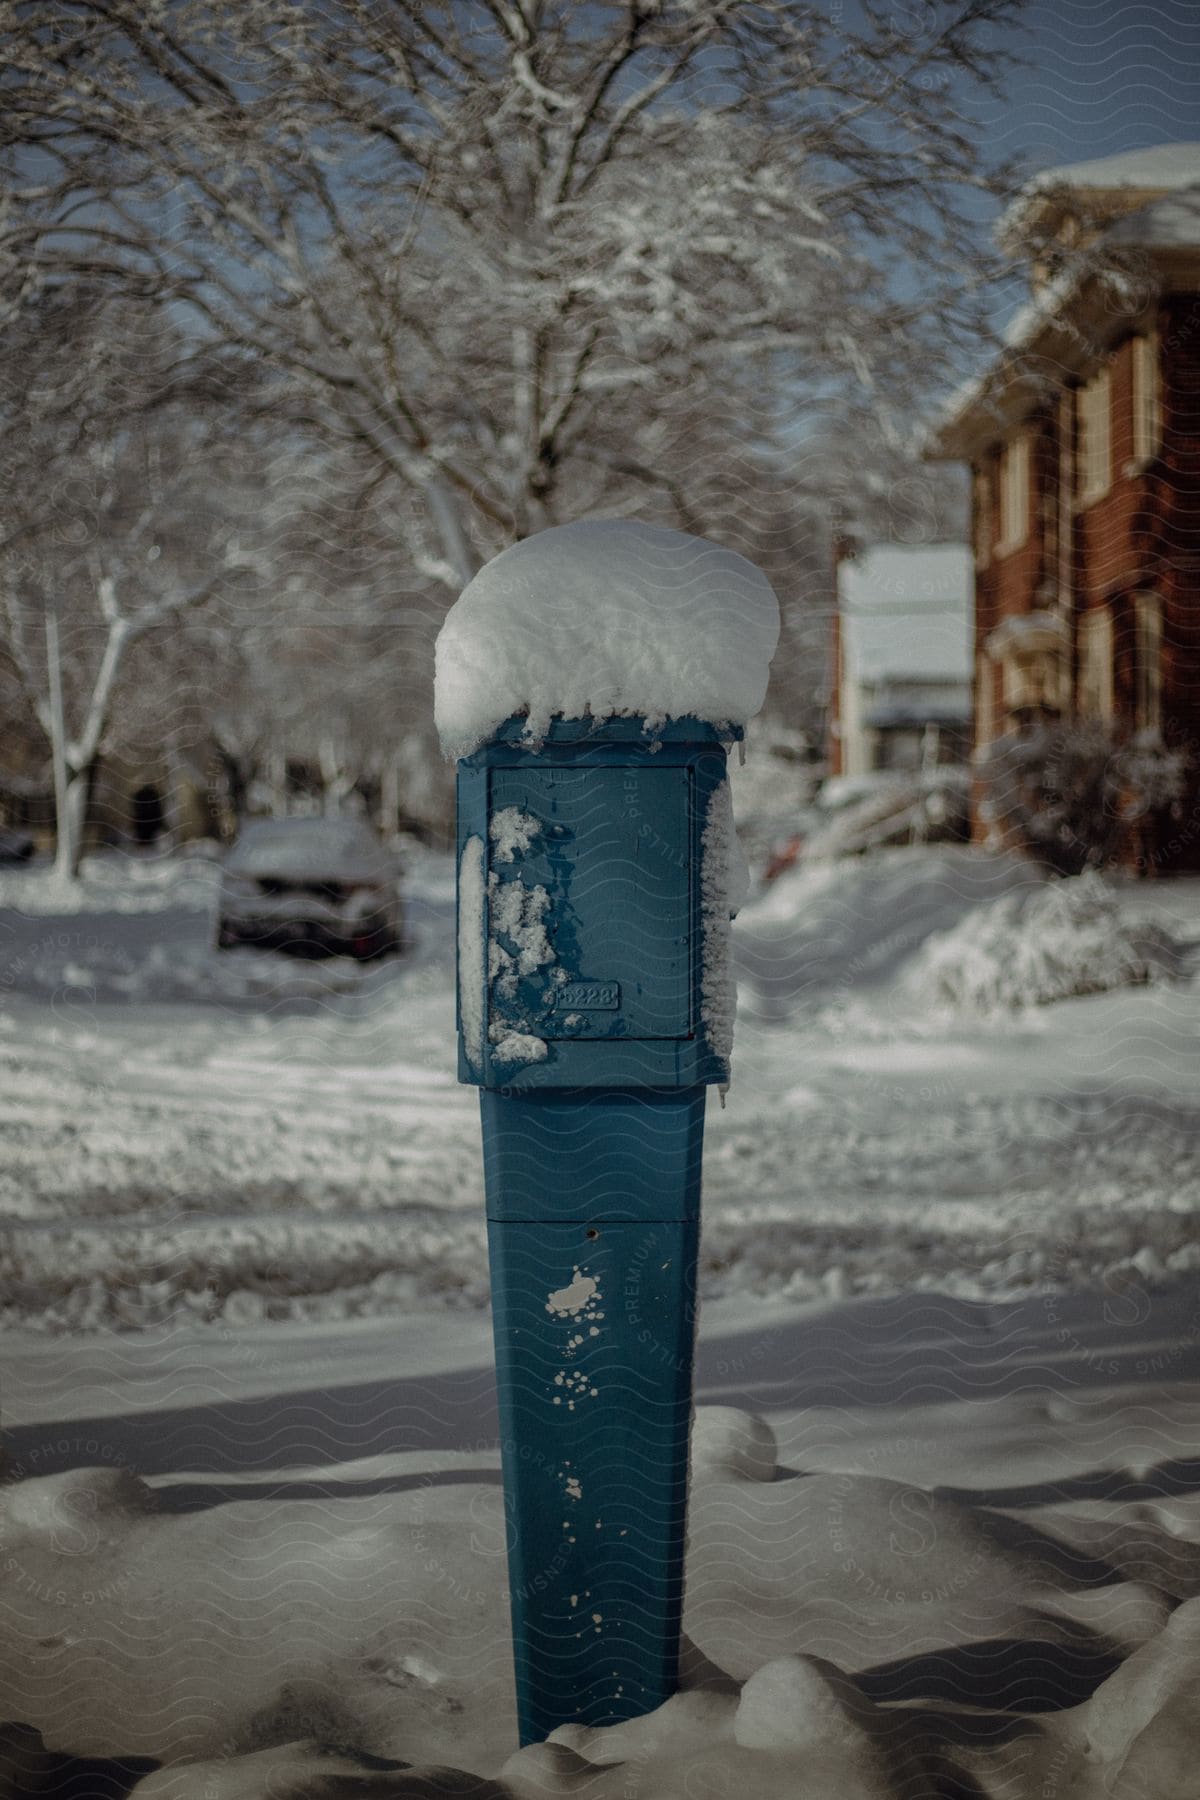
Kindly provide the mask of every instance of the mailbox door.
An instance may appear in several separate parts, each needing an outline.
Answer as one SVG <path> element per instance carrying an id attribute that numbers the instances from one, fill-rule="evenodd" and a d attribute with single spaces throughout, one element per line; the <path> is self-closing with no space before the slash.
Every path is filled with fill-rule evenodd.
<path id="1" fill-rule="evenodd" d="M 502 768 L 491 771 L 490 813 L 524 820 L 528 843 L 507 855 L 492 840 L 490 917 L 492 940 L 512 962 L 504 979 L 492 985 L 491 1017 L 546 1040 L 687 1039 L 692 1033 L 692 776 L 689 768 L 628 766 Z"/>
<path id="2" fill-rule="evenodd" d="M 526 720 L 515 717 L 457 769 L 459 878 L 482 879 L 486 894 L 474 897 L 459 934 L 460 1079 L 509 1093 L 558 1088 L 680 1088 L 728 1080 L 728 1062 L 707 1039 L 702 991 L 707 947 L 703 901 L 702 841 L 712 799 L 726 775 L 726 742 L 740 735 L 694 720 L 669 721 L 650 735 L 640 719 L 553 721 L 536 751 L 524 743 Z M 478 947 L 470 933 L 476 906 L 483 916 Z M 463 996 L 482 1001 L 463 1017 Z"/>

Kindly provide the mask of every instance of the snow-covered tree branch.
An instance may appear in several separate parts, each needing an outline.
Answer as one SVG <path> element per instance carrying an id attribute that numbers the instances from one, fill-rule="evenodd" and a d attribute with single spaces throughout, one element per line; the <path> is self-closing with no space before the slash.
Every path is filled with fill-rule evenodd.
<path id="1" fill-rule="evenodd" d="M 273 0 L 187 0 L 149 11 L 132 0 L 47 5 L 31 0 L 10 10 L 0 288 L 12 314 L 48 289 L 118 290 L 192 320 L 190 354 L 220 349 L 273 382 L 277 405 L 304 413 L 327 437 L 356 447 L 420 502 L 408 512 L 409 558 L 454 590 L 504 541 L 588 509 L 659 512 L 680 523 L 712 476 L 695 447 L 702 439 L 752 505 L 759 451 L 804 436 L 805 416 L 843 397 L 885 419 L 942 375 L 978 322 L 979 244 L 970 198 L 987 180 L 963 105 L 998 72 L 997 31 L 1018 11 L 1017 0 L 937 0 L 900 18 L 868 4 L 853 28 L 794 0 L 606 0 L 582 10 L 560 0 L 381 8 L 369 0 L 338 0 L 319 8 Z"/>

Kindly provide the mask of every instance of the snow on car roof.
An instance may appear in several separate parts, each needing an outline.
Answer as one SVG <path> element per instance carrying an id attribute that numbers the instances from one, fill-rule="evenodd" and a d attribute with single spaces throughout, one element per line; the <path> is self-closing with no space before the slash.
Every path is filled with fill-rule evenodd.
<path id="1" fill-rule="evenodd" d="M 395 874 L 395 862 L 363 822 L 353 819 L 321 818 L 279 818 L 247 822 L 225 861 L 232 872 L 259 876 L 312 876 L 342 879 L 387 880 Z"/>
<path id="2" fill-rule="evenodd" d="M 466 587 L 443 624 L 437 643 L 434 716 L 447 755 L 466 756 L 512 715 L 527 715 L 530 738 L 540 738 L 553 718 L 643 716 L 655 723 L 689 715 L 717 724 L 744 724 L 762 705 L 779 630 L 778 600 L 762 571 L 737 552 L 696 536 L 636 521 L 608 519 L 557 526 L 517 543 L 496 556 Z"/>

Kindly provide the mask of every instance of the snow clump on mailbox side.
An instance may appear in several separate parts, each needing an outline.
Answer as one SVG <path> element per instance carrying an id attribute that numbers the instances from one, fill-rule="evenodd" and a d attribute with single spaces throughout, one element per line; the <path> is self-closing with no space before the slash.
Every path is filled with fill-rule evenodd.
<path id="1" fill-rule="evenodd" d="M 451 609 L 440 632 L 436 652 L 435 715 L 443 749 L 449 756 L 468 756 L 514 714 L 527 716 L 527 737 L 537 744 L 554 718 L 644 716 L 650 726 L 688 715 L 718 725 L 744 724 L 761 709 L 780 628 L 775 592 L 759 569 L 737 552 L 692 535 L 631 520 L 601 520 L 554 527 L 505 549 L 474 577 Z"/>

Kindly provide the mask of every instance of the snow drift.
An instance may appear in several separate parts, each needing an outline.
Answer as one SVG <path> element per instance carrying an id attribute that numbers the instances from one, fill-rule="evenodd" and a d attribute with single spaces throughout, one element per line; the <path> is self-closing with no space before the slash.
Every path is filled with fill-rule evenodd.
<path id="1" fill-rule="evenodd" d="M 1037 867 L 1016 856 L 953 846 L 888 849 L 846 861 L 836 859 L 804 861 L 783 875 L 744 908 L 738 920 L 739 972 L 751 991 L 749 1009 L 769 1018 L 798 1003 L 892 981 L 932 934 L 952 928 L 999 897 L 1039 888 L 1043 878 Z"/>
<path id="2" fill-rule="evenodd" d="M 0 1495 L 7 1644 L 0 1648 L 0 1711 L 24 1724 L 0 1740 L 0 1777 L 21 1770 L 26 1791 L 50 1791 L 91 1757 L 134 1772 L 133 1800 L 248 1800 L 248 1796 L 486 1796 L 493 1800 L 679 1800 L 734 1792 L 775 1800 L 919 1800 L 966 1791 L 999 1800 L 1051 1791 L 1083 1800 L 1124 1793 L 1186 1800 L 1195 1792 L 1186 1745 L 1200 1664 L 1200 1553 L 1194 1521 L 1170 1531 L 1143 1509 L 1098 1522 L 1080 1508 L 1043 1507 L 1034 1524 L 965 1496 L 872 1472 L 880 1448 L 843 1441 L 862 1421 L 840 1416 L 835 1468 L 780 1468 L 776 1435 L 761 1417 L 727 1406 L 697 1415 L 682 1691 L 653 1713 L 607 1728 L 565 1723 L 544 1743 L 515 1751 L 500 1492 L 471 1468 L 428 1462 L 382 1484 L 372 1463 L 332 1471 L 318 1500 L 281 1469 L 269 1504 L 253 1493 L 181 1511 L 167 1479 L 152 1488 L 123 1467 L 87 1467 L 7 1482 Z M 1064 1413 L 1059 1436 L 1084 1454 L 1087 1432 Z M 801 1416 L 790 1425 L 820 1458 L 821 1436 Z"/>
<path id="3" fill-rule="evenodd" d="M 1184 965 L 1180 946 L 1163 926 L 1131 918 L 1116 891 L 1094 874 L 1054 882 L 1032 893 L 1011 893 L 966 914 L 957 924 L 929 939 L 907 973 L 906 986 L 914 1001 L 984 1013 L 1040 1005 L 1176 976 Z"/>
<path id="4" fill-rule="evenodd" d="M 29 1324 L 46 1333 L 127 1333 L 175 1325 L 358 1319 L 448 1309 L 465 1318 L 488 1302 L 475 1096 L 454 1078 L 453 857 L 410 854 L 405 890 L 416 945 L 408 957 L 374 967 L 211 948 L 211 864 L 95 858 L 71 914 L 53 915 L 50 875 L 25 869 L 0 882 L 8 907 L 0 921 L 0 1123 L 7 1149 L 0 1175 L 0 1328 Z M 781 877 L 741 913 L 733 932 L 740 990 L 738 1088 L 728 1111 L 712 1106 L 707 1128 L 701 1292 L 806 1298 L 920 1285 L 971 1294 L 1095 1280 L 1144 1251 L 1173 1274 L 1196 1268 L 1190 1207 L 1200 1204 L 1196 1105 L 1200 1066 L 1190 986 L 1156 977 L 1051 1006 L 992 1009 L 983 1033 L 973 1003 L 931 1005 L 923 955 L 938 964 L 1006 894 L 1069 904 L 1075 884 L 1052 884 L 1020 858 L 949 846 L 804 865 Z M 1200 937 L 1200 886 L 1184 880 L 1112 888 L 1121 931 L 1145 945 L 1147 917 L 1179 944 Z M 1015 955 L 1007 935 L 994 939 L 983 989 L 1011 973 Z"/>

